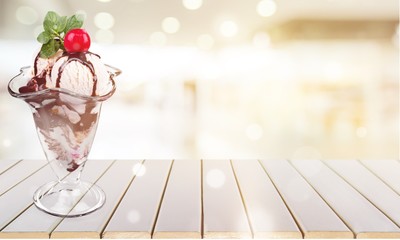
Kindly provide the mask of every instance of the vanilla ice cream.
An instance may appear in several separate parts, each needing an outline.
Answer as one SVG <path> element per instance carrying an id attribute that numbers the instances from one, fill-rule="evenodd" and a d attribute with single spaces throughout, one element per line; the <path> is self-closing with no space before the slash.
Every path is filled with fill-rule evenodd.
<path id="1" fill-rule="evenodd" d="M 51 71 L 53 66 L 58 59 L 63 55 L 63 51 L 61 50 L 59 50 L 58 52 L 51 57 L 49 58 L 44 58 L 40 57 L 40 53 L 37 54 L 34 60 L 34 63 L 32 68 L 32 72 L 33 76 L 36 76 L 45 73 L 46 75 L 46 77 L 50 77 Z"/>
<path id="2" fill-rule="evenodd" d="M 61 88 L 69 90 L 79 94 L 91 96 L 100 96 L 109 93 L 113 86 L 110 78 L 110 74 L 98 55 L 88 52 L 84 53 L 79 53 L 60 57 L 55 63 L 51 71 L 51 78 L 46 82 L 47 88 Z"/>

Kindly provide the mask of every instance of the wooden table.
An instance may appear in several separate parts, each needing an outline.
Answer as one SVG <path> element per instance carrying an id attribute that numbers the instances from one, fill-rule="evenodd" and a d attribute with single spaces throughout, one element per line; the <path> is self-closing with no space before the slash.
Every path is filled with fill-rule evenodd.
<path id="1" fill-rule="evenodd" d="M 83 173 L 82 179 L 95 183 L 106 192 L 107 201 L 101 209 L 91 214 L 76 218 L 62 218 L 49 215 L 39 210 L 33 205 L 32 198 L 33 193 L 38 187 L 54 178 L 50 168 L 46 161 L 11 160 L 0 160 L 0 238 L 152 238 L 328 238 L 400 238 L 400 160 L 331 160 L 327 161 L 307 160 L 288 161 L 284 160 L 204 160 L 200 161 L 166 160 L 137 160 L 127 161 L 89 160 Z"/>

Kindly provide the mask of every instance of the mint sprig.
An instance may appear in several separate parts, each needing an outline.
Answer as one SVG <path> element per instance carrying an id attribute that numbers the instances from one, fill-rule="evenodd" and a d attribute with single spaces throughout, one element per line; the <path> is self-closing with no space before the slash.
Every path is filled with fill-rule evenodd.
<path id="1" fill-rule="evenodd" d="M 42 44 L 40 55 L 41 57 L 48 58 L 52 56 L 60 49 L 64 50 L 64 36 L 69 30 L 82 27 L 84 19 L 82 15 L 77 14 L 70 17 L 65 16 L 61 16 L 56 13 L 50 10 L 46 15 L 43 24 L 44 31 L 39 34 L 37 38 L 37 41 Z"/>

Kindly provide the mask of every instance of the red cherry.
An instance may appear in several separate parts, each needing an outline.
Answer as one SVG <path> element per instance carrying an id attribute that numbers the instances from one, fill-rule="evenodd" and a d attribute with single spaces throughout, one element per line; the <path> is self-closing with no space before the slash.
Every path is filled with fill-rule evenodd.
<path id="1" fill-rule="evenodd" d="M 88 51 L 91 42 L 89 34 L 83 29 L 73 29 L 69 31 L 65 34 L 64 41 L 64 46 L 67 52 L 71 53 L 74 52 L 84 52 Z"/>

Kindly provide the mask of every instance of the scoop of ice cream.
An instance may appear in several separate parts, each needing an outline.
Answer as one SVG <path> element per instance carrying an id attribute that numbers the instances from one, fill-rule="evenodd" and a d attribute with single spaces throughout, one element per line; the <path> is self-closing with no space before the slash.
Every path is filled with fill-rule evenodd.
<path id="1" fill-rule="evenodd" d="M 79 94 L 90 96 L 99 96 L 104 95 L 110 92 L 112 88 L 112 82 L 110 78 L 110 74 L 98 55 L 88 52 L 83 53 L 70 53 L 59 58 L 55 63 L 51 71 L 51 76 L 49 80 L 46 84 L 48 88 L 64 88 Z"/>
<path id="2" fill-rule="evenodd" d="M 56 61 L 62 56 L 63 52 L 62 50 L 58 50 L 57 53 L 52 56 L 48 58 L 46 58 L 40 57 L 40 53 L 37 54 L 34 61 L 32 72 L 33 76 L 36 76 L 44 72 L 45 70 L 46 74 L 46 75 L 50 76 L 51 70 Z"/>

